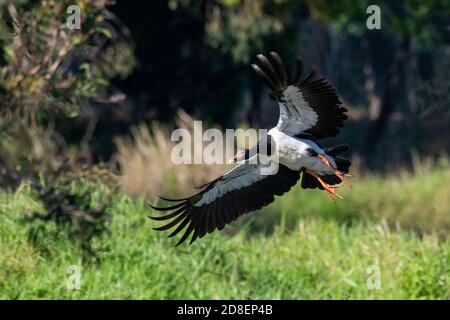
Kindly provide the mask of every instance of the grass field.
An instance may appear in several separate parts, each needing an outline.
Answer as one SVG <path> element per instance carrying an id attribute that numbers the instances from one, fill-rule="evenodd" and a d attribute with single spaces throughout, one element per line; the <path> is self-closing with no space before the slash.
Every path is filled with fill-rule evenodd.
<path id="1" fill-rule="evenodd" d="M 246 216 L 221 233 L 216 232 L 191 245 L 174 246 L 176 239 L 167 239 L 164 234 L 151 230 L 156 224 L 146 216 L 154 213 L 144 207 L 144 201 L 117 194 L 109 210 L 111 220 L 108 233 L 104 233 L 94 244 L 101 248 L 95 258 L 86 258 L 76 241 L 68 239 L 64 230 L 59 230 L 53 223 L 25 222 L 23 217 L 42 207 L 27 187 L 22 187 L 14 193 L 0 192 L 0 299 L 28 299 L 32 298 L 53 299 L 225 299 L 411 299 L 450 299 L 450 166 L 446 164 L 431 170 L 417 170 L 414 175 L 405 173 L 394 176 L 367 176 L 354 178 L 352 189 L 342 189 L 345 200 L 332 202 L 324 192 L 306 191 L 297 186 L 287 195 L 258 213 Z M 70 265 L 80 265 L 81 285 L 79 290 L 70 290 L 66 284 L 72 273 Z M 38 241 L 31 242 L 28 236 L 30 228 L 34 228 L 41 223 L 44 229 Z M 378 269 L 381 288 L 368 288 L 368 284 L 375 284 Z M 97 196 L 101 196 L 103 189 L 99 188 Z"/>

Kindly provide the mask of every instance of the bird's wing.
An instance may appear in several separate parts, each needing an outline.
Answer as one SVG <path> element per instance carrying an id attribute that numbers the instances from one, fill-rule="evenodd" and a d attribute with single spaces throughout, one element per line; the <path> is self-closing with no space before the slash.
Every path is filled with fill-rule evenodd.
<path id="1" fill-rule="evenodd" d="M 313 70 L 306 78 L 302 79 L 303 67 L 303 63 L 301 59 L 296 59 L 296 64 L 291 72 L 286 69 L 279 55 L 272 51 L 270 54 L 271 61 L 265 56 L 261 54 L 257 55 L 260 65 L 252 64 L 252 68 L 264 81 L 272 91 L 270 96 L 279 102 L 280 110 L 280 114 L 277 129 L 289 135 L 294 136 L 301 134 L 310 134 L 319 139 L 336 136 L 339 133 L 344 121 L 347 117 L 344 113 L 348 110 L 343 107 L 335 89 L 332 86 L 325 78 L 315 79 L 315 74 Z"/>
<path id="2" fill-rule="evenodd" d="M 172 211 L 169 214 L 151 218 L 155 220 L 171 220 L 169 223 L 154 229 L 160 231 L 176 227 L 169 237 L 174 236 L 186 228 L 177 245 L 181 244 L 193 233 L 190 243 L 217 229 L 222 230 L 226 224 L 230 223 L 243 214 L 259 209 L 274 201 L 274 195 L 279 196 L 289 191 L 291 187 L 295 185 L 299 178 L 299 172 L 293 171 L 280 164 L 277 173 L 272 175 L 261 175 L 261 165 L 255 164 L 241 163 L 217 179 L 207 184 L 201 192 L 190 197 L 182 199 L 174 199 L 160 198 L 177 203 L 169 207 L 150 207 L 159 211 Z"/>

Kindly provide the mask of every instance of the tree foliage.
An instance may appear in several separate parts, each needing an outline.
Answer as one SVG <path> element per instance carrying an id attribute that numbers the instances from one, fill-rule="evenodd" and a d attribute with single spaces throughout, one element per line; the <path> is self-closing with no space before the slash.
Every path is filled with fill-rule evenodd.
<path id="1" fill-rule="evenodd" d="M 10 113 L 22 118 L 26 116 L 33 120 L 51 117 L 53 113 L 72 117 L 78 114 L 86 99 L 103 100 L 110 98 L 109 80 L 118 76 L 126 77 L 133 67 L 132 48 L 114 24 L 114 18 L 106 8 L 109 1 L 78 1 L 81 11 L 82 29 L 70 30 L 65 23 L 68 15 L 66 9 L 73 1 L 45 1 L 36 2 L 32 1 L 21 1 L 16 4 L 3 4 L 0 8 L 0 14 L 3 22 L 0 43 L 0 52 L 3 57 L 0 64 L 0 92 L 2 93 L 0 110 L 3 114 Z"/>

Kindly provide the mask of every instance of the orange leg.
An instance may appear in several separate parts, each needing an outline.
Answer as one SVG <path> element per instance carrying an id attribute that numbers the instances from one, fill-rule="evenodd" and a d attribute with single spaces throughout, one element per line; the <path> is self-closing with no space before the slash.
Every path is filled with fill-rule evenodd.
<path id="1" fill-rule="evenodd" d="M 343 199 L 343 197 L 337 193 L 336 193 L 334 189 L 338 188 L 340 186 L 336 186 L 330 185 L 322 180 L 319 175 L 315 172 L 311 170 L 307 169 L 306 172 L 316 178 L 319 182 L 329 194 L 331 197 L 335 196 L 341 199 Z"/>
<path id="2" fill-rule="evenodd" d="M 347 173 L 342 172 L 338 170 L 333 166 L 331 164 L 328 159 L 324 156 L 322 155 L 318 155 L 319 160 L 320 160 L 326 165 L 332 169 L 334 174 L 339 177 L 344 184 L 348 184 L 348 181 L 343 178 L 345 177 L 352 177 L 352 175 Z"/>

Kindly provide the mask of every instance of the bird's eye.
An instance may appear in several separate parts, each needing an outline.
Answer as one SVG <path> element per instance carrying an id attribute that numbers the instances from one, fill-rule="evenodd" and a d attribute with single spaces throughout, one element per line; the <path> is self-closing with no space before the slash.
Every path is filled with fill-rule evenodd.
<path id="1" fill-rule="evenodd" d="M 308 148 L 307 151 L 310 155 L 316 157 L 314 156 L 318 156 L 318 153 L 314 150 L 312 148 Z"/>

